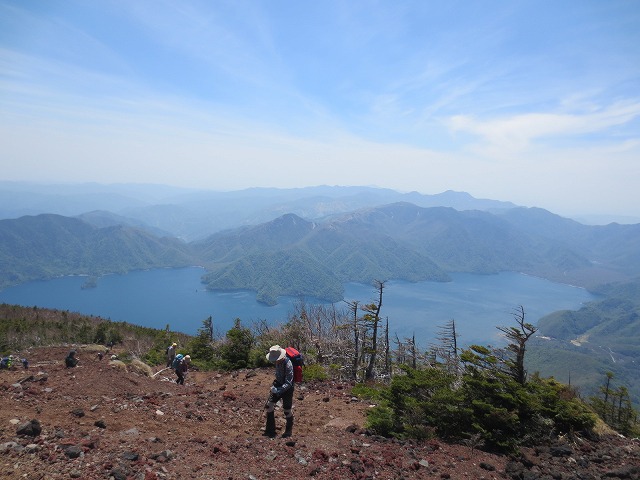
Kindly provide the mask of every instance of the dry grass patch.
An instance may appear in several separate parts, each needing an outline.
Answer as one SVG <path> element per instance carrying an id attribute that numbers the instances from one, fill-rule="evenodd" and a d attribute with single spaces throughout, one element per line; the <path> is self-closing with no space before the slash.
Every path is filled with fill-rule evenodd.
<path id="1" fill-rule="evenodd" d="M 138 359 L 133 359 L 129 366 L 129 369 L 134 372 L 148 377 L 151 377 L 153 373 L 151 367 Z"/>

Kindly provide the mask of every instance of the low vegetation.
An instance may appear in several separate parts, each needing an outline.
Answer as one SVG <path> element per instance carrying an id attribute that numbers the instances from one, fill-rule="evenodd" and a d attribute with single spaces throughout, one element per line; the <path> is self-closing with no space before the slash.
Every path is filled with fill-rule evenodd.
<path id="1" fill-rule="evenodd" d="M 246 326 L 237 318 L 234 325 L 221 339 L 214 336 L 214 318 L 204 319 L 196 337 L 169 330 L 158 330 L 60 311 L 0 305 L 0 347 L 4 355 L 38 345 L 98 343 L 117 346 L 123 353 L 118 360 L 145 375 L 150 375 L 149 365 L 164 366 L 166 346 L 175 341 L 179 352 L 191 354 L 194 368 L 228 370 L 266 366 L 265 352 L 273 344 L 292 345 L 305 354 L 305 381 L 323 381 L 330 378 L 353 381 L 353 394 L 370 399 L 377 406 L 369 411 L 367 427 L 381 435 L 402 438 L 440 438 L 492 451 L 513 452 L 520 446 L 546 443 L 560 435 L 592 430 L 599 416 L 611 426 L 628 435 L 637 434 L 637 415 L 623 386 L 614 386 L 609 376 L 599 395 L 584 402 L 574 389 L 553 379 L 527 373 L 524 362 L 528 342 L 537 329 L 525 321 L 525 310 L 520 306 L 513 314 L 514 326 L 499 327 L 508 342 L 503 348 L 475 345 L 459 350 L 456 340 L 455 320 L 443 326 L 437 341 L 425 351 L 419 351 L 413 338 L 390 340 L 388 325 L 380 315 L 385 282 L 377 282 L 378 301 L 371 304 L 352 303 L 345 309 L 299 303 L 283 325 L 268 325 L 264 322 Z"/>

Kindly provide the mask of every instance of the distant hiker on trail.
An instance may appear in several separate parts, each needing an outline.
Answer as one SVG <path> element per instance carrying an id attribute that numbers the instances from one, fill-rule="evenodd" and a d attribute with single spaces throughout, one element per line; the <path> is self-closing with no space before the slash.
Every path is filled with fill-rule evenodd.
<path id="1" fill-rule="evenodd" d="M 75 350 L 71 350 L 68 355 L 65 359 L 65 364 L 66 368 L 69 368 L 76 367 L 79 361 L 78 357 L 76 357 L 76 352 Z"/>
<path id="2" fill-rule="evenodd" d="M 265 430 L 263 435 L 272 438 L 276 436 L 275 421 L 275 406 L 278 401 L 282 400 L 282 405 L 286 422 L 286 428 L 282 437 L 291 437 L 294 420 L 292 411 L 294 388 L 294 373 L 293 364 L 286 354 L 286 350 L 278 345 L 274 345 L 270 349 L 266 356 L 267 360 L 275 364 L 275 379 L 270 390 L 270 394 L 265 406 L 267 417 Z"/>
<path id="3" fill-rule="evenodd" d="M 9 356 L 5 357 L 1 357 L 3 358 L 0 360 L 0 369 L 9 369 L 12 365 L 12 358 Z"/>
<path id="4" fill-rule="evenodd" d="M 173 342 L 166 350 L 166 354 L 167 362 L 166 367 L 170 367 L 171 366 L 176 355 L 176 351 L 177 343 Z"/>
<path id="5" fill-rule="evenodd" d="M 187 374 L 189 365 L 192 358 L 188 355 L 182 357 L 182 354 L 178 354 L 174 359 L 173 367 L 177 376 L 176 383 L 182 385 L 184 385 L 185 378 Z"/>
<path id="6" fill-rule="evenodd" d="M 98 352 L 97 357 L 98 355 L 98 360 L 100 361 L 102 360 L 104 355 L 103 356 L 103 352 Z"/>

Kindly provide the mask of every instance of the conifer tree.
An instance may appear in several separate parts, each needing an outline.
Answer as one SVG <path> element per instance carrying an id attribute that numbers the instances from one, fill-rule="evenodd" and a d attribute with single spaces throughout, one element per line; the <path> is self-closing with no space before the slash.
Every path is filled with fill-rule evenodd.
<path id="1" fill-rule="evenodd" d="M 527 374 L 524 363 L 526 348 L 526 343 L 529 339 L 538 329 L 525 321 L 525 311 L 522 304 L 512 315 L 518 325 L 515 327 L 497 327 L 499 331 L 503 332 L 506 338 L 510 343 L 506 346 L 507 356 L 505 359 L 506 372 L 521 385 L 525 385 Z"/>

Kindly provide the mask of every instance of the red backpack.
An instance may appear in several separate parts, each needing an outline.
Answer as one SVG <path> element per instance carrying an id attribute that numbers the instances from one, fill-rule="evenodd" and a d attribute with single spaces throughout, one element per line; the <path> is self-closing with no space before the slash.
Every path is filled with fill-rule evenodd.
<path id="1" fill-rule="evenodd" d="M 286 347 L 285 349 L 287 356 L 291 361 L 293 365 L 294 379 L 294 383 L 302 382 L 303 378 L 303 372 L 304 360 L 302 355 L 299 351 L 292 347 Z"/>

